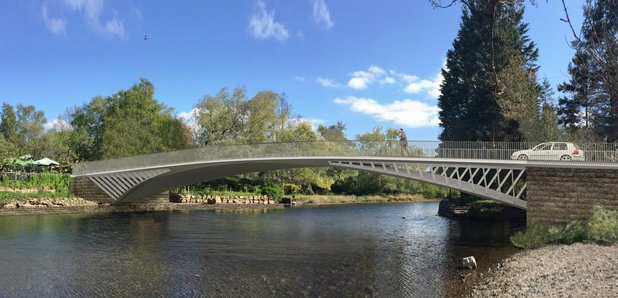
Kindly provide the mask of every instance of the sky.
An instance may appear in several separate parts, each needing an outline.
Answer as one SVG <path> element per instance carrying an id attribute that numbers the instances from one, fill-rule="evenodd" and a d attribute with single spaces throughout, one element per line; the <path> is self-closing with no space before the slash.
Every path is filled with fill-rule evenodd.
<path id="1" fill-rule="evenodd" d="M 174 109 L 176 115 L 187 118 L 198 101 L 206 95 L 214 95 L 224 88 L 245 87 L 249 97 L 264 89 L 284 93 L 291 104 L 294 115 L 311 122 L 313 126 L 345 123 L 347 138 L 370 131 L 375 127 L 404 128 L 410 140 L 436 140 L 440 132 L 438 116 L 437 99 L 447 52 L 451 47 L 460 25 L 461 10 L 459 5 L 446 9 L 434 8 L 425 0 L 344 1 L 340 0 L 259 0 L 211 1 L 193 0 L 171 1 L 97 0 L 0 0 L 0 101 L 15 105 L 19 104 L 32 105 L 45 112 L 50 124 L 69 108 L 86 104 L 95 96 L 107 96 L 129 88 L 143 77 L 155 85 L 155 99 Z M 540 0 L 536 6 L 528 5 L 524 16 L 530 27 L 529 35 L 539 48 L 539 76 L 548 78 L 553 87 L 568 79 L 567 68 L 574 52 L 568 45 L 572 37 L 569 26 L 559 20 L 565 16 L 560 0 Z M 569 12 L 577 28 L 581 24 L 583 0 L 567 0 Z"/>

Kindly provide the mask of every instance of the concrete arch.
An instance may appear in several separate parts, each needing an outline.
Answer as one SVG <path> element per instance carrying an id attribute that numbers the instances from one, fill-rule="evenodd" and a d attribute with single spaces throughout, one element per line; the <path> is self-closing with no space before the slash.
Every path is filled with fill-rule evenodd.
<path id="1" fill-rule="evenodd" d="M 271 158 L 251 158 L 196 162 L 173 164 L 79 175 L 74 177 L 86 177 L 109 196 L 111 202 L 131 202 L 178 187 L 240 174 L 281 169 L 313 167 L 337 167 L 378 173 L 410 179 L 447 187 L 505 203 L 526 210 L 526 201 L 520 199 L 526 188 L 524 180 L 525 164 L 517 161 L 453 160 L 430 158 L 355 157 L 273 157 Z"/>

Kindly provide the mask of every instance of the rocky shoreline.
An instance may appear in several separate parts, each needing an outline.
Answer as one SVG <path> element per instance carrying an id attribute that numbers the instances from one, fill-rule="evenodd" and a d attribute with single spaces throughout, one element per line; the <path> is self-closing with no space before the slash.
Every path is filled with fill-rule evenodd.
<path id="1" fill-rule="evenodd" d="M 34 199 L 22 200 L 10 202 L 0 206 L 0 216 L 25 215 L 64 214 L 93 213 L 134 212 L 168 211 L 177 210 L 213 210 L 230 209 L 234 210 L 243 209 L 276 209 L 285 207 L 281 204 L 277 204 L 271 199 L 265 196 L 254 196 L 250 197 L 234 196 L 192 197 L 184 197 L 177 198 L 172 198 L 171 202 L 147 202 L 120 204 L 116 205 L 102 204 L 77 198 L 67 199 Z"/>
<path id="2" fill-rule="evenodd" d="M 520 252 L 507 259 L 492 270 L 479 278 L 480 282 L 471 290 L 470 297 L 618 297 L 618 244 L 610 246 L 577 243 L 570 245 L 551 245 L 539 249 Z"/>

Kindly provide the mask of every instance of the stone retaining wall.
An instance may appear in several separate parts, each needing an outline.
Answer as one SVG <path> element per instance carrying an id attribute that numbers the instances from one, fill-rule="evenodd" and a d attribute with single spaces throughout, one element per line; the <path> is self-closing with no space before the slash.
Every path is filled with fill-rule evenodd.
<path id="1" fill-rule="evenodd" d="M 111 198 L 93 182 L 85 176 L 78 177 L 72 177 L 70 183 L 70 192 L 78 196 L 87 200 L 99 202 L 114 202 Z"/>
<path id="2" fill-rule="evenodd" d="M 169 201 L 175 203 L 192 203 L 215 204 L 277 204 L 274 200 L 265 195 L 263 196 L 229 196 L 207 195 L 200 196 L 188 195 L 176 195 L 170 197 Z"/>
<path id="3" fill-rule="evenodd" d="M 554 225 L 563 225 L 574 220 L 587 219 L 592 213 L 592 208 L 596 205 L 612 210 L 618 210 L 618 170 L 584 169 L 538 168 L 530 168 L 526 170 L 527 194 L 527 223 L 534 221 Z"/>

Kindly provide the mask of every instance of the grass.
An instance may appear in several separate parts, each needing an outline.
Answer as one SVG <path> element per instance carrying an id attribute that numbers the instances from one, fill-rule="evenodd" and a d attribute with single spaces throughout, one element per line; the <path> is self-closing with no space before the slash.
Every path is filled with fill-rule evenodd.
<path id="1" fill-rule="evenodd" d="M 595 205 L 592 216 L 588 220 L 582 221 L 573 221 L 563 228 L 554 227 L 537 223 L 531 223 L 524 232 L 519 232 L 513 235 L 510 240 L 514 246 L 524 249 L 531 249 L 538 248 L 550 243 L 556 243 L 571 244 L 577 242 L 591 243 L 612 244 L 618 242 L 618 211 L 611 211 Z"/>
<path id="2" fill-rule="evenodd" d="M 29 199 L 58 198 L 74 198 L 77 197 L 69 191 L 70 175 L 66 174 L 46 173 L 32 173 L 28 174 L 27 178 L 21 179 L 16 179 L 16 174 L 12 174 L 3 173 L 1 176 L 2 180 L 0 184 L 2 188 L 0 191 L 0 203 L 6 203 L 14 201 Z M 17 178 L 21 175 L 17 174 Z"/>

